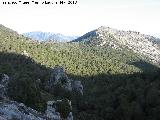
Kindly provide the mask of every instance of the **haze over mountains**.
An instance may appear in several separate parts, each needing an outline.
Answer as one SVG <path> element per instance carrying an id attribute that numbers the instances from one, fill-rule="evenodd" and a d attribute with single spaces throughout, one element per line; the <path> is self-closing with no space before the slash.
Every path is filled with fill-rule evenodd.
<path id="1" fill-rule="evenodd" d="M 107 27 L 101 27 L 86 34 L 70 42 L 41 42 L 25 37 L 10 29 L 0 24 L 0 119 L 9 120 L 13 120 L 17 119 L 24 120 L 44 120 L 48 119 L 53 120 L 104 120 L 160 120 L 159 110 L 160 112 L 160 67 L 159 59 L 160 51 L 160 43 L 158 38 L 138 33 L 140 32 L 118 30 Z"/>
<path id="2" fill-rule="evenodd" d="M 32 32 L 24 33 L 23 35 L 30 38 L 34 40 L 44 41 L 61 42 L 67 42 L 71 41 L 76 42 L 82 42 L 82 41 L 89 44 L 100 46 L 109 46 L 116 49 L 119 49 L 127 47 L 127 48 L 132 50 L 136 53 L 138 53 L 147 57 L 152 61 L 156 63 L 158 63 L 159 62 L 160 54 L 159 48 L 160 44 L 160 39 L 157 38 L 149 35 L 141 34 L 140 32 L 132 31 L 127 31 L 119 30 L 103 26 L 102 26 L 97 29 L 87 33 L 84 35 L 80 37 L 76 36 L 66 36 L 61 34 L 57 34 L 49 32 L 42 32 L 38 31 L 36 32 Z"/>
<path id="3" fill-rule="evenodd" d="M 24 33 L 23 35 L 30 38 L 34 40 L 45 41 L 62 42 L 66 42 L 71 41 L 79 37 L 77 36 L 67 36 L 57 33 L 48 32 L 34 31 L 36 32 L 32 32 Z"/>

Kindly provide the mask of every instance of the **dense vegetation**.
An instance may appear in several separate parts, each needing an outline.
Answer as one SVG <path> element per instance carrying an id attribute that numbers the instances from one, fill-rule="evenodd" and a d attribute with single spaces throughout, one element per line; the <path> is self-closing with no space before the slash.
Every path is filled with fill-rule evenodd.
<path id="1" fill-rule="evenodd" d="M 84 86 L 84 93 L 83 97 L 75 94 L 72 98 L 73 112 L 75 116 L 75 119 L 84 120 L 156 120 L 160 119 L 160 101 L 159 103 L 160 95 L 159 91 L 160 87 L 159 67 L 153 65 L 138 55 L 127 49 L 117 50 L 113 49 L 110 47 L 100 47 L 82 43 L 49 43 L 32 41 L 3 26 L 0 26 L 0 73 L 8 74 L 12 80 L 10 84 L 10 97 L 15 100 L 22 102 L 33 108 L 43 111 L 47 100 L 57 99 L 57 95 L 48 93 L 44 88 L 45 81 L 49 80 L 51 68 L 56 65 L 64 66 L 68 74 L 68 76 L 74 80 L 81 80 Z M 61 108 L 60 111 L 68 108 Z M 62 116 L 66 116 L 65 112 Z"/>

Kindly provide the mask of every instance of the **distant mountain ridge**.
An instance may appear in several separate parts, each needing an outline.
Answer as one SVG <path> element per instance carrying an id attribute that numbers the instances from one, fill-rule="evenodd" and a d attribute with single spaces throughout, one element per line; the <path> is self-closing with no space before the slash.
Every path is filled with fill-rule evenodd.
<path id="1" fill-rule="evenodd" d="M 67 36 L 59 33 L 45 32 L 37 31 L 33 31 L 35 32 L 29 32 L 22 34 L 26 37 L 28 37 L 35 40 L 43 41 L 47 41 L 62 42 L 67 42 L 78 38 L 78 36 Z"/>
<path id="2" fill-rule="evenodd" d="M 74 42 L 84 42 L 87 44 L 89 44 L 103 47 L 107 47 L 107 46 L 117 49 L 125 48 L 133 50 L 134 52 L 145 56 L 149 58 L 152 61 L 156 63 L 159 63 L 160 53 L 160 46 L 159 48 L 160 39 L 154 37 L 149 35 L 141 34 L 139 33 L 141 32 L 131 31 L 127 31 L 119 30 L 103 26 L 102 26 L 97 29 L 87 33 L 84 35 L 73 41 Z"/>

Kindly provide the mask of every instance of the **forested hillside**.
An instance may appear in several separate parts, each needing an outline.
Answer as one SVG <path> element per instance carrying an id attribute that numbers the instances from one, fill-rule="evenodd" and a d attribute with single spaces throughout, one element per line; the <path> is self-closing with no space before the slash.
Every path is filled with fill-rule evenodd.
<path id="1" fill-rule="evenodd" d="M 84 42 L 56 43 L 51 43 L 34 41 L 18 34 L 0 24 L 0 73 L 9 75 L 12 80 L 9 86 L 9 94 L 10 98 L 19 102 L 22 102 L 35 109 L 43 112 L 46 106 L 46 102 L 49 100 L 62 98 L 71 100 L 73 108 L 72 112 L 75 120 L 156 120 L 160 119 L 159 110 L 160 112 L 160 103 L 159 101 L 160 97 L 159 88 L 160 84 L 159 67 L 155 65 L 146 57 L 125 47 L 121 47 L 121 49 L 115 49 L 111 46 L 96 46 L 92 44 L 87 44 Z M 57 65 L 64 66 L 68 76 L 74 80 L 80 80 L 84 86 L 83 96 L 61 96 L 50 92 L 45 89 L 46 82 L 50 79 L 51 68 Z"/>
<path id="2" fill-rule="evenodd" d="M 146 35 L 136 31 L 127 31 L 119 30 L 103 26 L 102 26 L 97 29 L 87 33 L 84 35 L 73 41 L 85 42 L 87 44 L 91 44 L 95 46 L 102 46 L 107 47 L 109 46 L 115 49 L 117 49 L 121 50 L 121 48 L 125 48 L 129 49 L 138 54 L 146 57 L 151 61 L 155 63 L 160 63 L 159 58 L 160 58 L 160 54 L 159 43 L 160 39 L 154 37 L 149 35 Z"/>

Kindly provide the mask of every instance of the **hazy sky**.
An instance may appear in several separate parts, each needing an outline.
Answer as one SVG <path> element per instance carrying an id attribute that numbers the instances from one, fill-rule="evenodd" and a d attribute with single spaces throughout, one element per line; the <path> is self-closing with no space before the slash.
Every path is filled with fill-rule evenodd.
<path id="1" fill-rule="evenodd" d="M 68 4 L 62 5 L 55 4 L 49 5 L 24 5 L 20 4 L 16 5 L 3 5 L 1 1 L 20 1 L 18 0 L 0 0 L 0 23 L 8 27 L 21 33 L 33 31 L 37 31 L 52 32 L 61 33 L 67 35 L 82 35 L 85 33 L 97 28 L 101 26 L 105 26 L 122 30 L 132 30 L 139 31 L 142 33 L 148 34 L 155 35 L 160 37 L 160 0 L 76 0 L 78 1 L 76 5 L 66 5 Z M 61 0 L 45 0 L 48 1 L 58 2 Z M 33 1 L 31 0 L 20 0 L 23 1 Z M 36 1 L 46 1 L 44 0 L 33 0 Z M 69 0 L 62 0 L 67 2 Z"/>

